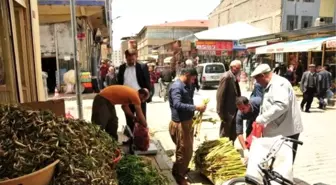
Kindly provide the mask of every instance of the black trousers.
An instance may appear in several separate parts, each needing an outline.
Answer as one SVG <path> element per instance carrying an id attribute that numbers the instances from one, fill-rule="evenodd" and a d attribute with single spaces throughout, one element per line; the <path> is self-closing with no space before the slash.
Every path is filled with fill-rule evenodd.
<path id="1" fill-rule="evenodd" d="M 320 90 L 322 91 L 318 93 L 319 105 L 320 108 L 324 108 L 326 105 L 327 103 L 323 100 L 326 98 L 327 90 Z"/>
<path id="2" fill-rule="evenodd" d="M 236 131 L 236 126 L 235 122 L 236 118 L 236 115 L 235 115 L 232 120 L 226 120 L 221 122 L 220 129 L 220 137 L 227 137 L 232 141 L 234 142 L 237 136 Z"/>
<path id="3" fill-rule="evenodd" d="M 301 102 L 301 107 L 303 110 L 305 105 L 306 106 L 305 109 L 305 111 L 309 111 L 309 110 L 311 107 L 311 105 L 313 101 L 315 92 L 316 92 L 316 89 L 314 88 L 307 88 L 306 92 L 303 93 L 303 98 Z"/>
<path id="4" fill-rule="evenodd" d="M 133 132 L 135 124 L 133 119 L 129 117 L 125 114 L 127 124 L 131 130 Z M 146 103 L 142 103 L 141 105 L 142 111 L 146 119 Z M 135 108 L 133 104 L 130 104 L 129 107 L 133 114 L 135 114 Z"/>
<path id="5" fill-rule="evenodd" d="M 96 95 L 96 96 L 93 101 L 91 122 L 98 125 L 109 134 L 117 141 L 118 141 L 118 136 L 117 132 L 118 128 L 118 118 L 116 112 L 115 106 L 114 105 L 110 103 L 110 101 L 99 95 Z"/>
<path id="6" fill-rule="evenodd" d="M 293 148 L 292 146 L 293 154 L 293 165 L 294 163 L 297 151 L 298 145 L 299 144 L 293 143 Z M 296 135 L 288 136 L 288 137 L 292 139 L 298 140 L 299 139 L 299 135 L 301 134 L 294 134 Z"/>

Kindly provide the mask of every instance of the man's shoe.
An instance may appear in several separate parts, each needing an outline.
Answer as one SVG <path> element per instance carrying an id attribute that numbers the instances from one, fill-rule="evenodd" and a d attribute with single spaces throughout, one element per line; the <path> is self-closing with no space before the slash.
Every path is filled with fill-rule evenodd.
<path id="1" fill-rule="evenodd" d="M 310 113 L 310 111 L 309 110 L 305 110 L 306 113 Z"/>
<path id="2" fill-rule="evenodd" d="M 126 140 L 128 141 L 123 141 L 122 144 L 125 145 L 130 145 L 131 143 L 131 139 Z"/>

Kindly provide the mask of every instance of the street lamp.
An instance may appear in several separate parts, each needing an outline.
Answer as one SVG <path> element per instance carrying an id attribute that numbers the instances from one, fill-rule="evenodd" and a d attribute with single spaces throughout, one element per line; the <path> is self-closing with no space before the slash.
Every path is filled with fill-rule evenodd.
<path id="1" fill-rule="evenodd" d="M 111 19 L 110 24 L 110 44 L 111 50 L 113 53 L 113 22 L 118 19 L 122 17 L 121 16 L 117 16 L 117 17 Z"/>

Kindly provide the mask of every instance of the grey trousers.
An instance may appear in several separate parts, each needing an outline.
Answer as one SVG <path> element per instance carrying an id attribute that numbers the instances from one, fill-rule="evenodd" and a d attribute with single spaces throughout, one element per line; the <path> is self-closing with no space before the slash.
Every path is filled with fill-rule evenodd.
<path id="1" fill-rule="evenodd" d="M 115 139 L 118 141 L 118 132 L 117 134 L 118 126 L 118 118 L 117 116 L 115 107 L 110 101 L 99 95 L 97 95 L 94 99 L 93 101 L 92 110 L 91 122 L 98 125 Z"/>

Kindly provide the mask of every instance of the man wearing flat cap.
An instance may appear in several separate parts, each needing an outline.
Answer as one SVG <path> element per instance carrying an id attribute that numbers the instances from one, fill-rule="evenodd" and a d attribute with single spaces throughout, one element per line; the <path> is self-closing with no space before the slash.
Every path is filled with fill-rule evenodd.
<path id="1" fill-rule="evenodd" d="M 310 112 L 310 108 L 314 98 L 314 96 L 317 90 L 317 79 L 316 68 L 314 64 L 310 64 L 309 66 L 309 70 L 303 73 L 303 75 L 301 79 L 300 88 L 303 93 L 303 99 L 301 102 L 301 109 L 308 113 Z"/>
<path id="2" fill-rule="evenodd" d="M 292 87 L 291 83 L 286 79 L 273 73 L 269 65 L 267 64 L 260 64 L 253 72 L 250 76 L 254 77 L 259 84 L 264 87 L 264 91 L 263 100 L 260 109 L 260 113 L 256 120 L 257 124 L 264 125 L 264 129 L 263 134 L 264 137 L 274 137 L 280 135 L 288 137 L 295 139 L 298 139 L 300 134 L 303 130 L 300 107 L 297 101 L 296 96 Z M 293 163 L 296 155 L 297 144 L 293 144 Z"/>

